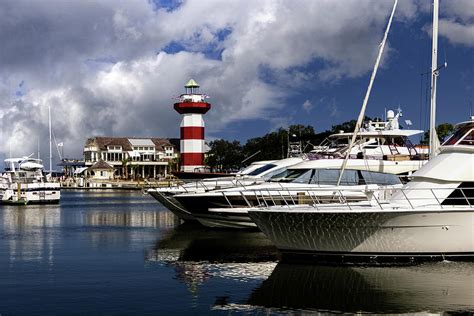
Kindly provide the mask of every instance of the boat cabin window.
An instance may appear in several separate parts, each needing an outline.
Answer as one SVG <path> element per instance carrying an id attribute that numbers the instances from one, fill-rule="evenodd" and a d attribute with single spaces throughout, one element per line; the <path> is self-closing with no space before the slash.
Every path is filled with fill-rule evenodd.
<path id="1" fill-rule="evenodd" d="M 255 176 L 256 176 L 262 173 L 275 167 L 277 166 L 274 164 L 267 164 L 260 167 L 258 168 L 248 174 L 248 175 Z"/>
<path id="2" fill-rule="evenodd" d="M 363 148 L 374 149 L 380 146 L 378 144 L 375 140 L 375 142 L 371 142 L 363 146 L 365 147 Z"/>
<path id="3" fill-rule="evenodd" d="M 339 177 L 340 171 L 339 169 L 317 169 L 311 181 L 312 184 L 331 185 L 336 185 Z M 356 170 L 345 170 L 341 180 L 340 185 L 359 185 L 359 179 Z"/>
<path id="4" fill-rule="evenodd" d="M 401 184 L 400 179 L 395 175 L 376 172 L 355 170 L 345 170 L 341 180 L 340 185 L 363 185 L 368 184 L 391 185 Z M 315 173 L 311 180 L 311 184 L 330 185 L 336 185 L 339 177 L 340 171 L 339 169 L 317 169 Z"/>
<path id="5" fill-rule="evenodd" d="M 392 185 L 401 184 L 400 178 L 396 175 L 377 172 L 363 171 L 359 171 L 360 176 L 361 175 L 364 180 L 365 184 L 375 184 L 388 185 Z"/>
<path id="6" fill-rule="evenodd" d="M 310 179 L 311 179 L 312 171 L 311 169 L 287 169 L 287 174 L 283 179 L 279 179 L 280 182 L 303 183 L 309 183 Z"/>
<path id="7" fill-rule="evenodd" d="M 281 167 L 283 168 L 278 168 L 274 170 L 270 171 L 264 175 L 262 177 L 266 180 L 268 180 L 276 175 L 279 175 L 286 172 L 287 168 L 288 167 Z"/>
<path id="8" fill-rule="evenodd" d="M 453 133 L 443 144 L 443 146 L 450 145 L 456 145 L 462 138 L 462 141 L 458 144 L 467 145 L 473 145 L 473 140 L 474 136 L 472 126 L 473 125 L 469 124 L 459 128 L 455 131 Z M 461 143 L 464 141 L 465 139 L 465 143 Z"/>
<path id="9" fill-rule="evenodd" d="M 474 145 L 474 129 L 471 129 L 469 133 L 464 136 L 459 143 L 459 145 Z"/>

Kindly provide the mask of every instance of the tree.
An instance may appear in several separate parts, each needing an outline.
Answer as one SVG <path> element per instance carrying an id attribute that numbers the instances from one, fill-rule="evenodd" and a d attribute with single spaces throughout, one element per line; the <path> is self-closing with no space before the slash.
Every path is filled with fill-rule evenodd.
<path id="1" fill-rule="evenodd" d="M 448 123 L 443 123 L 436 126 L 436 131 L 440 142 L 443 142 L 448 135 L 449 135 L 453 132 L 455 128 L 452 124 Z M 424 133 L 423 139 L 421 140 L 421 144 L 429 144 L 429 130 Z"/>
<path id="2" fill-rule="evenodd" d="M 304 149 L 304 143 L 313 138 L 315 134 L 313 126 L 295 125 L 291 125 L 288 129 L 280 128 L 273 132 L 267 133 L 265 136 L 249 139 L 243 147 L 243 152 L 245 157 L 249 157 L 258 152 L 258 154 L 254 156 L 245 163 L 247 164 L 259 160 L 273 160 L 285 158 L 287 157 L 288 147 L 288 140 L 296 141 L 301 140 Z M 306 151 L 311 149 L 309 146 Z"/>
<path id="3" fill-rule="evenodd" d="M 210 149 L 207 154 L 206 163 L 213 170 L 233 170 L 240 169 L 243 158 L 242 147 L 239 141 L 232 141 L 232 142 L 220 139 L 210 142 L 209 145 Z"/>

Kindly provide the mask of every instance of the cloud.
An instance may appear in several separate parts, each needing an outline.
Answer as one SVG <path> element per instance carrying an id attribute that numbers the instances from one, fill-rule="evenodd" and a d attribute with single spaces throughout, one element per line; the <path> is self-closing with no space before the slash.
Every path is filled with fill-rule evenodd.
<path id="1" fill-rule="evenodd" d="M 474 1 L 470 0 L 458 0 L 454 1 L 447 1 L 441 2 L 440 10 L 439 29 L 439 35 L 447 38 L 452 44 L 459 45 L 464 45 L 470 47 L 474 47 Z M 424 26 L 424 31 L 431 35 L 432 33 L 432 24 Z"/>
<path id="2" fill-rule="evenodd" d="M 2 125 L 0 151 L 8 152 L 8 142 L 22 154 L 35 151 L 38 137 L 45 147 L 47 137 L 47 108 L 51 105 L 55 132 L 60 141 L 65 141 L 64 150 L 74 156 L 81 156 L 81 146 L 87 137 L 96 135 L 153 136 L 177 136 L 180 118 L 172 108 L 172 96 L 182 93 L 182 86 L 190 78 L 195 78 L 210 97 L 213 108 L 206 116 L 208 134 L 216 133 L 233 122 L 256 118 L 273 122 L 280 117 L 279 112 L 289 98 L 303 86 L 361 76 L 370 71 L 392 6 L 392 1 L 367 0 L 363 1 L 251 1 L 186 1 L 167 8 L 145 0 L 115 0 L 66 2 L 59 0 L 38 1 L 4 0 L 0 12 L 0 117 Z M 416 17 L 417 5 L 410 2 L 402 2 L 397 19 L 406 22 Z M 328 110 L 335 117 L 340 112 L 335 104 Z M 311 105 L 305 102 L 304 109 L 310 111 Z M 388 50 L 384 60 L 391 58 Z M 318 67 L 306 67 L 312 63 Z M 26 82 L 20 88 L 18 82 Z"/>
<path id="3" fill-rule="evenodd" d="M 309 101 L 311 100 L 307 100 L 303 103 L 302 107 L 304 111 L 308 113 L 312 110 L 313 106 L 313 104 Z"/>

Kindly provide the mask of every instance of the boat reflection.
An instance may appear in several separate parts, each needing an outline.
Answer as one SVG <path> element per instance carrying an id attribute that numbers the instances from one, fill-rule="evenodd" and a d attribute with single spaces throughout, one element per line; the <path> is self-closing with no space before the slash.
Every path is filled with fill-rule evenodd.
<path id="1" fill-rule="evenodd" d="M 235 231 L 217 230 L 206 228 L 196 223 L 184 223 L 174 229 L 167 232 L 146 255 L 145 261 L 162 263 L 174 268 L 177 279 L 185 283 L 192 294 L 197 294 L 199 285 L 214 277 L 230 279 L 236 279 L 240 281 L 263 280 L 267 278 L 273 270 L 279 257 L 279 252 L 261 232 L 247 231 Z"/>
<path id="2" fill-rule="evenodd" d="M 474 264 L 470 263 L 448 262 L 443 262 L 413 266 L 381 267 L 352 267 L 303 265 L 280 263 L 276 267 L 268 279 L 255 289 L 248 299 L 246 304 L 231 304 L 227 306 L 215 306 L 215 309 L 242 309 L 249 310 L 262 308 L 267 309 L 313 310 L 354 313 L 355 312 L 404 313 L 423 312 L 466 311 L 474 311 Z"/>
<path id="3" fill-rule="evenodd" d="M 49 265 L 53 265 L 54 255 L 54 248 L 56 240 L 56 231 L 53 229 L 60 226 L 61 216 L 59 206 L 34 205 L 26 207 L 10 206 L 4 206 L 0 215 L 1 229 L 6 236 L 18 236 L 15 238 L 7 238 L 8 242 L 5 244 L 7 249 L 2 250 L 8 252 L 9 262 L 13 263 L 17 261 L 34 261 L 43 262 L 45 259 Z"/>

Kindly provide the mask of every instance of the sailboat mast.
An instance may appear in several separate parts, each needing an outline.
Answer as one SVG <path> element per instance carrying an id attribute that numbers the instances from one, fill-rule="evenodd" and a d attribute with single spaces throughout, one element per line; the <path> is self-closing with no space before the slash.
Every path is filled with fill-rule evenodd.
<path id="1" fill-rule="evenodd" d="M 430 118 L 430 136 L 429 157 L 430 159 L 436 156 L 439 144 L 438 135 L 437 137 L 436 128 L 436 87 L 438 72 L 437 66 L 438 40 L 438 27 L 439 5 L 439 0 L 434 0 L 433 7 L 433 21 L 432 48 L 431 85 L 431 95 Z"/>
<path id="2" fill-rule="evenodd" d="M 48 109 L 49 127 L 49 157 L 50 173 L 53 169 L 52 168 L 52 134 L 51 117 L 51 108 L 48 104 Z"/>
<path id="3" fill-rule="evenodd" d="M 356 123 L 353 135 L 348 148 L 346 156 L 343 163 L 337 183 L 338 186 L 340 183 L 350 155 L 353 146 L 358 133 L 361 127 L 365 114 L 366 107 L 370 96 L 371 91 L 377 72 L 382 55 L 388 35 L 395 12 L 397 6 L 398 0 L 395 0 L 391 14 L 384 35 L 383 40 L 380 46 L 377 58 L 373 70 L 363 103 L 362 107 L 360 111 L 358 119 Z"/>

